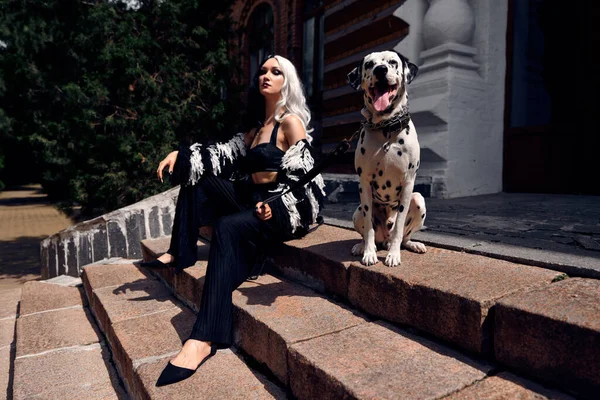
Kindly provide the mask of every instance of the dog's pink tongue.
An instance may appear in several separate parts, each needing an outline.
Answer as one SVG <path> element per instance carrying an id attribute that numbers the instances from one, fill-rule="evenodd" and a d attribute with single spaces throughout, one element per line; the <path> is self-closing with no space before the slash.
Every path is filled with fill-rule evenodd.
<path id="1" fill-rule="evenodd" d="M 374 108 L 378 111 L 381 112 L 385 110 L 389 106 L 390 102 L 389 96 L 390 96 L 389 92 L 387 90 L 383 91 L 380 91 L 377 87 L 375 90 Z"/>

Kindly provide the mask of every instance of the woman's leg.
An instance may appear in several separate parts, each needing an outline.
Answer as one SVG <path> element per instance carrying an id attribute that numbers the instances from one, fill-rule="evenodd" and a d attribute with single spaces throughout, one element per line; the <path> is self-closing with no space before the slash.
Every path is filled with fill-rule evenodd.
<path id="1" fill-rule="evenodd" d="M 198 233 L 201 226 L 211 225 L 221 216 L 230 214 L 241 210 L 245 205 L 239 200 L 233 183 L 213 175 L 207 174 L 194 186 L 181 186 L 177 202 L 169 251 L 158 259 L 164 262 L 171 262 L 174 257 L 178 271 L 194 264 L 197 259 L 197 247 Z"/>
<path id="2" fill-rule="evenodd" d="M 220 218 L 215 227 L 210 248 L 208 264 L 198 317 L 190 338 L 210 342 L 218 343 L 228 348 L 232 340 L 232 293 L 248 276 L 255 263 L 259 249 L 271 238 L 275 237 L 274 233 L 266 223 L 260 220 L 254 215 L 252 210 L 248 210 Z"/>
<path id="3" fill-rule="evenodd" d="M 191 369 L 195 369 L 198 364 L 210 351 L 209 342 L 220 347 L 229 347 L 232 343 L 232 293 L 248 276 L 257 255 L 257 249 L 276 239 L 280 236 L 268 223 L 261 221 L 254 215 L 252 210 L 246 210 L 227 216 L 221 217 L 216 223 L 211 243 L 208 264 L 198 316 L 189 340 L 185 342 L 182 351 L 171 361 L 173 365 Z"/>

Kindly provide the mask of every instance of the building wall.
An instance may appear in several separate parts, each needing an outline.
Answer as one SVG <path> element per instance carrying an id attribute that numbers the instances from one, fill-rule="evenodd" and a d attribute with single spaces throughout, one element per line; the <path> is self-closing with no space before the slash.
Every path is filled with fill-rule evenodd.
<path id="1" fill-rule="evenodd" d="M 341 139 L 350 136 L 358 127 L 361 120 L 362 96 L 347 85 L 346 76 L 364 56 L 374 51 L 395 49 L 407 56 L 421 68 L 419 75 L 409 88 L 411 112 L 418 132 L 421 146 L 421 168 L 418 173 L 417 188 L 427 197 L 457 197 L 500 192 L 502 188 L 502 155 L 505 93 L 507 0 L 324 0 L 319 12 L 324 16 L 324 56 L 323 87 L 312 113 L 318 117 L 313 135 L 323 152 L 331 151 Z M 303 0 L 240 0 L 234 5 L 233 18 L 243 28 L 252 12 L 259 4 L 266 2 L 272 5 L 274 14 L 276 52 L 290 58 L 302 73 Z M 340 172 L 354 173 L 350 153 L 348 158 L 339 162 L 346 165 Z M 240 46 L 243 56 L 247 55 L 247 43 L 242 32 Z M 243 61 L 247 71 L 247 56 Z"/>
<path id="2" fill-rule="evenodd" d="M 235 24 L 234 28 L 238 33 L 235 45 L 233 48 L 240 60 L 246 75 L 242 78 L 244 83 L 248 83 L 250 79 L 248 75 L 249 67 L 249 55 L 247 29 L 248 21 L 255 9 L 260 5 L 264 3 L 269 4 L 273 11 L 274 19 L 275 53 L 290 59 L 295 66 L 301 65 L 302 38 L 301 9 L 302 0 L 239 0 L 233 4 L 231 17 Z"/>

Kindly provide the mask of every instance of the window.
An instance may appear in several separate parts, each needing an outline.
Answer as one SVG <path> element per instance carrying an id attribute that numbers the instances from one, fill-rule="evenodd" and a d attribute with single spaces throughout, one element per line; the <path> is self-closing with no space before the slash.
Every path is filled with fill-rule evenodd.
<path id="1" fill-rule="evenodd" d="M 259 64 L 268 54 L 274 54 L 274 32 L 273 11 L 269 4 L 264 3 L 255 8 L 250 18 L 248 27 L 249 31 L 250 73 L 250 79 L 253 79 L 258 71 Z"/>
<path id="2" fill-rule="evenodd" d="M 309 102 L 314 105 L 320 101 L 321 93 L 323 85 L 324 45 L 324 13 L 323 0 L 306 0 L 304 4 L 303 48 L 303 60 L 302 67 L 303 82 Z"/>

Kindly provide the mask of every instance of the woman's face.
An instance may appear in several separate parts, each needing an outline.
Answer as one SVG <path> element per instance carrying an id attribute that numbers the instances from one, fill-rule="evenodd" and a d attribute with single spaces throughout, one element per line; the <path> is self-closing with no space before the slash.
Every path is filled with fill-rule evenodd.
<path id="1" fill-rule="evenodd" d="M 275 95 L 280 96 L 284 81 L 284 77 L 279 64 L 276 58 L 270 58 L 263 64 L 259 73 L 259 85 L 260 93 L 264 96 L 273 96 Z"/>

